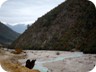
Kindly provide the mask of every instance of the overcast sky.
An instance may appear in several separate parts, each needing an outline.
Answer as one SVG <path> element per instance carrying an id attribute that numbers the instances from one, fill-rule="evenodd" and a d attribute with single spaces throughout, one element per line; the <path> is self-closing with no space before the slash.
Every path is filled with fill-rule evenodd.
<path id="1" fill-rule="evenodd" d="M 65 1 L 66 0 L 6 0 L 8 1 L 4 0 L 7 2 L 3 3 L 3 4 L 0 8 L 0 21 L 10 24 L 22 23 L 26 24 L 27 23 L 32 23 L 37 20 L 38 17 L 40 17 L 52 9 L 57 6 L 61 3 Z M 95 4 L 96 2 L 96 0 L 92 0 L 94 1 Z M 2 0 L 0 0 L 0 1 L 4 1 Z"/>
<path id="2" fill-rule="evenodd" d="M 1 6 L 0 11 L 0 21 L 2 21 L 9 24 L 20 23 L 32 23 L 37 20 L 38 17 L 40 17 L 55 7 L 59 5 L 57 4 L 59 4 L 65 1 L 66 0 L 8 0 Z"/>

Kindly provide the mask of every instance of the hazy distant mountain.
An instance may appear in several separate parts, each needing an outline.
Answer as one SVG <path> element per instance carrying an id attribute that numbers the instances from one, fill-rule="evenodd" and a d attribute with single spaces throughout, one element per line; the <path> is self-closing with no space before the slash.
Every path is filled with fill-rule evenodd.
<path id="1" fill-rule="evenodd" d="M 27 28 L 27 25 L 23 24 L 11 25 L 7 24 L 7 26 L 11 28 L 13 30 L 19 33 L 23 33 Z"/>
<path id="2" fill-rule="evenodd" d="M 9 44 L 13 42 L 20 34 L 14 31 L 8 27 L 4 24 L 0 22 L 0 43 L 5 44 Z"/>
<path id="3" fill-rule="evenodd" d="M 96 9 L 94 4 L 88 0 L 66 0 L 65 2 L 61 4 L 57 7 L 52 10 L 40 18 L 38 18 L 38 20 L 23 33 L 16 41 L 12 43 L 11 47 L 27 49 L 36 49 L 41 50 L 39 49 L 48 50 L 69 50 L 67 51 L 74 50 L 78 50 L 89 53 L 96 53 Z"/>

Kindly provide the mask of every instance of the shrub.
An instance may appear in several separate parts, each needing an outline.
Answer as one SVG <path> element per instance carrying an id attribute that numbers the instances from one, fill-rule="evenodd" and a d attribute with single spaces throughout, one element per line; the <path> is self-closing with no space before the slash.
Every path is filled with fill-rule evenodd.
<path id="1" fill-rule="evenodd" d="M 20 54 L 22 51 L 22 49 L 20 48 L 15 48 L 15 51 L 11 52 L 15 54 Z"/>

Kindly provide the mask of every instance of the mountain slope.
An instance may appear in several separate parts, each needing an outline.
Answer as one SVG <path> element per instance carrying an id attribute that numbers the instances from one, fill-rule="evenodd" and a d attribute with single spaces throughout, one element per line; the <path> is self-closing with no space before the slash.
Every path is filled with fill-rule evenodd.
<path id="1" fill-rule="evenodd" d="M 12 30 L 8 27 L 2 23 L 0 21 L 0 43 L 7 44 L 9 44 L 15 40 L 19 35 L 19 33 L 16 33 L 16 32 Z"/>
<path id="2" fill-rule="evenodd" d="M 87 0 L 66 0 L 65 2 L 61 4 L 57 7 L 52 10 L 40 18 L 31 26 L 11 45 L 11 48 L 15 48 L 17 47 L 25 49 L 36 49 L 53 50 L 70 50 L 74 49 L 79 50 L 86 52 L 92 53 L 96 53 L 96 19 L 96 9 L 93 3 Z"/>
<path id="3" fill-rule="evenodd" d="M 14 25 L 14 26 L 7 24 L 8 27 L 15 31 L 19 33 L 22 33 L 27 29 L 27 25 L 21 24 Z"/>

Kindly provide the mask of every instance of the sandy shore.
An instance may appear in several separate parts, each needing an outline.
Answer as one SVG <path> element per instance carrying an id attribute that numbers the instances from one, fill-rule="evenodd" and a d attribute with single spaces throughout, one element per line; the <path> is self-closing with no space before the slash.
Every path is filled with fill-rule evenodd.
<path id="1" fill-rule="evenodd" d="M 81 52 L 74 52 L 58 51 L 40 51 L 28 50 L 24 50 L 24 52 L 20 54 L 16 55 L 11 53 L 11 51 L 9 50 L 5 51 L 3 50 L 0 55 L 0 59 L 4 59 L 8 58 L 12 61 L 10 62 L 17 63 L 20 65 L 25 66 L 26 60 L 29 59 L 31 60 L 36 59 L 36 61 L 34 69 L 36 69 L 40 71 L 41 72 L 87 72 L 93 69 L 94 67 L 95 64 L 96 66 L 96 54 L 84 54 Z"/>

